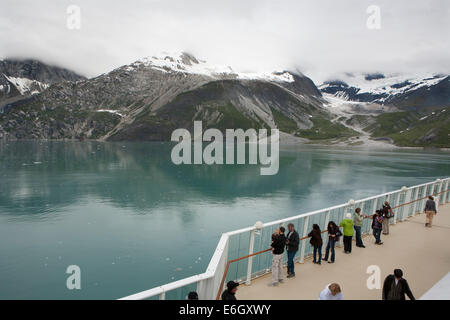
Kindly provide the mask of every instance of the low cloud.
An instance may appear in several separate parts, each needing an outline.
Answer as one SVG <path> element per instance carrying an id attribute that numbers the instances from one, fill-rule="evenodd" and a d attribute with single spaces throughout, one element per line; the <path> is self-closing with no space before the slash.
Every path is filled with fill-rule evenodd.
<path id="1" fill-rule="evenodd" d="M 395 1 L 383 0 L 374 1 L 362 0 L 271 1 L 267 0 L 230 0 L 226 1 L 210 0 L 134 0 L 122 1 L 100 0 L 43 0 L 37 1 L 3 0 L 0 15 L 0 57 L 29 57 L 69 68 L 88 76 L 95 76 L 143 57 L 165 51 L 186 51 L 214 63 L 231 66 L 238 71 L 266 71 L 278 69 L 298 70 L 313 78 L 314 82 L 320 82 L 340 72 L 431 72 L 450 73 L 450 45 L 448 39 L 450 5 L 447 0 L 399 0 Z M 70 30 L 66 27 L 67 7 L 73 4 L 81 8 L 81 30 Z M 366 25 L 368 15 L 366 11 L 369 5 L 378 5 L 381 9 L 381 30 L 369 30 Z"/>

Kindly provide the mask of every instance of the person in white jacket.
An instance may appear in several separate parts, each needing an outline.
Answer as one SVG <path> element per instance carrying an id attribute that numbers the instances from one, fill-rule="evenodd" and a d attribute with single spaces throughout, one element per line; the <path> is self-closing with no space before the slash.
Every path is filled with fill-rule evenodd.
<path id="1" fill-rule="evenodd" d="M 344 297 L 341 291 L 340 285 L 336 283 L 332 283 L 327 285 L 323 291 L 319 294 L 319 300 L 344 300 Z"/>

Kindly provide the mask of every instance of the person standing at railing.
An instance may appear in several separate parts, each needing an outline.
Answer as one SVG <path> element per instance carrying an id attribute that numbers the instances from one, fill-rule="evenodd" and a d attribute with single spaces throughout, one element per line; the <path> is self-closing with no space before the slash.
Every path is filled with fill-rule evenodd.
<path id="1" fill-rule="evenodd" d="M 284 234 L 280 234 L 280 230 L 276 229 L 272 236 L 272 242 L 271 246 L 272 250 L 272 282 L 268 285 L 273 286 L 277 286 L 278 284 L 283 282 L 282 257 L 283 257 L 284 250 L 286 243 L 286 239 Z"/>
<path id="2" fill-rule="evenodd" d="M 289 231 L 286 238 L 287 262 L 287 274 L 288 272 L 287 278 L 295 277 L 294 262 L 294 258 L 299 248 L 299 235 L 295 229 L 294 224 L 290 223 L 288 225 L 288 229 Z"/>
<path id="3" fill-rule="evenodd" d="M 327 263 L 334 263 L 335 261 L 335 245 L 339 240 L 339 238 L 341 234 L 341 232 L 335 222 L 331 221 L 328 224 L 327 228 L 328 234 L 328 242 L 326 248 L 325 256 L 322 260 L 327 261 L 329 262 Z M 331 261 L 328 261 L 330 249 L 331 251 Z"/>
<path id="4" fill-rule="evenodd" d="M 431 196 L 429 196 L 425 206 L 424 211 L 426 215 L 426 221 L 425 226 L 431 228 L 432 226 L 432 222 L 435 214 L 436 215 L 437 213 L 436 204 L 433 197 Z"/>
<path id="5" fill-rule="evenodd" d="M 384 243 L 381 240 L 381 236 L 382 228 L 383 218 L 382 214 L 380 210 L 376 210 L 376 213 L 373 215 L 372 220 L 372 224 L 373 234 L 375 238 L 376 241 L 375 244 L 380 245 Z"/>
<path id="6" fill-rule="evenodd" d="M 351 213 L 347 213 L 345 219 L 341 221 L 340 226 L 341 227 L 343 227 L 344 239 L 343 237 L 344 243 L 344 251 L 346 254 L 350 254 L 352 250 L 352 238 L 354 234 L 353 224 L 352 215 Z"/>
<path id="7" fill-rule="evenodd" d="M 367 216 L 361 213 L 361 208 L 356 208 L 353 218 L 354 227 L 355 231 L 356 242 L 356 246 L 361 248 L 365 248 L 365 247 L 362 240 L 362 235 L 361 231 L 363 224 L 364 218 Z"/>
<path id="8" fill-rule="evenodd" d="M 382 228 L 384 236 L 389 234 L 389 231 L 390 219 L 394 217 L 394 214 L 390 205 L 388 201 L 385 201 L 385 202 L 382 207 L 381 211 L 383 218 Z"/>
<path id="9" fill-rule="evenodd" d="M 313 263 L 321 265 L 322 253 L 322 247 L 323 243 L 320 228 L 318 224 L 313 224 L 313 228 L 311 232 L 307 235 L 312 239 L 310 239 L 310 243 L 313 247 Z M 318 252 L 318 260 L 316 257 Z"/>

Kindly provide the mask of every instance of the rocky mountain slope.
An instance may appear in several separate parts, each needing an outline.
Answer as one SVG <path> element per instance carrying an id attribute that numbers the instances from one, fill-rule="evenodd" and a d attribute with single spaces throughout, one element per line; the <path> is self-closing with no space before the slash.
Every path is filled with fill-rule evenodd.
<path id="1" fill-rule="evenodd" d="M 41 93 L 5 106 L 0 118 L 0 135 L 8 139 L 93 139 L 116 140 L 169 140 L 173 130 L 180 128 L 192 129 L 194 120 L 203 120 L 204 127 L 227 128 L 277 128 L 290 134 L 312 138 L 324 136 L 339 137 L 340 133 L 351 135 L 352 131 L 342 125 L 331 123 L 333 116 L 324 106 L 322 95 L 311 80 L 303 75 L 285 71 L 270 73 L 238 73 L 227 67 L 214 66 L 185 53 L 145 58 L 92 79 L 53 84 Z"/>
<path id="2" fill-rule="evenodd" d="M 386 75 L 379 73 L 372 74 L 345 74 L 338 77 L 338 79 L 327 81 L 318 87 L 323 92 L 345 100 L 370 103 L 374 103 L 382 105 L 393 106 L 410 110 L 418 110 L 423 108 L 449 106 L 450 98 L 450 75 L 438 75 L 432 74 L 420 76 L 399 74 L 393 75 Z"/>
<path id="3" fill-rule="evenodd" d="M 35 62 L 1 64 L 0 72 L 4 79 L 2 101 L 0 98 L 0 139 L 68 139 L 133 140 L 168 141 L 174 129 L 185 128 L 192 130 L 194 121 L 201 120 L 204 128 L 214 127 L 223 131 L 228 128 L 279 128 L 288 139 L 305 138 L 310 142 L 362 144 L 375 140 L 387 141 L 402 146 L 425 146 L 450 147 L 448 113 L 444 112 L 449 103 L 449 76 L 410 77 L 403 75 L 388 76 L 381 74 L 344 75 L 337 80 L 328 81 L 317 88 L 311 79 L 297 72 L 246 73 L 236 72 L 230 67 L 212 65 L 185 53 L 171 53 L 145 58 L 90 79 L 85 79 L 67 70 L 51 67 Z"/>
<path id="4" fill-rule="evenodd" d="M 47 65 L 36 60 L 30 60 L 6 59 L 0 61 L 0 111 L 5 105 L 41 92 L 48 88 L 52 84 L 64 81 L 76 81 L 86 78 L 66 69 Z"/>
<path id="5" fill-rule="evenodd" d="M 450 107 L 450 75 L 426 75 L 422 76 L 394 75 L 387 76 L 379 73 L 374 74 L 344 74 L 336 80 L 328 81 L 319 86 L 328 105 L 339 117 L 339 122 L 349 126 L 364 135 L 368 135 L 374 140 L 383 140 L 401 146 L 434 147 L 450 147 L 450 122 L 449 113 L 445 111 Z"/>

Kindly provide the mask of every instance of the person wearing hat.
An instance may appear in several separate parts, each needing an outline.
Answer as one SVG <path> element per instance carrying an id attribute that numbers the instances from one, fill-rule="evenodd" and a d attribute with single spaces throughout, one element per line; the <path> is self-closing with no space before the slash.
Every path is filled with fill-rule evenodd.
<path id="1" fill-rule="evenodd" d="M 388 201 L 385 201 L 385 202 L 382 207 L 381 211 L 383 218 L 382 227 L 382 231 L 384 235 L 388 235 L 389 233 L 389 231 L 390 219 L 394 217 L 394 214 L 390 205 Z"/>
<path id="2" fill-rule="evenodd" d="M 233 281 L 229 281 L 227 284 L 227 288 L 222 294 L 221 299 L 224 300 L 232 301 L 237 300 L 235 296 L 237 290 L 239 285 L 239 283 Z"/>
<path id="3" fill-rule="evenodd" d="M 343 231 L 344 237 L 343 236 L 344 246 L 344 252 L 347 254 L 351 253 L 352 249 L 352 238 L 354 234 L 353 223 L 352 215 L 351 213 L 347 213 L 345 219 L 341 221 L 340 226 L 341 227 L 343 227 Z"/>

